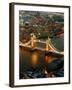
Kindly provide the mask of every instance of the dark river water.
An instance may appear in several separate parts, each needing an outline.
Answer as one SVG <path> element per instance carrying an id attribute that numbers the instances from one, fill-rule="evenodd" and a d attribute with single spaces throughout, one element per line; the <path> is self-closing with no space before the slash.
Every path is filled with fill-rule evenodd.
<path id="1" fill-rule="evenodd" d="M 20 47 L 19 48 L 19 53 L 20 67 L 20 79 L 22 79 L 23 75 L 28 73 L 28 71 L 33 72 L 37 71 L 37 74 L 39 71 L 39 73 L 43 71 L 44 70 L 46 69 L 44 68 L 49 68 L 47 69 L 48 71 L 46 72 L 51 72 L 55 69 L 54 68 L 58 67 L 56 66 L 58 62 L 60 65 L 61 61 L 63 61 L 63 57 L 62 60 L 59 58 L 50 56 L 51 55 L 45 55 L 43 52 L 39 51 L 32 51 L 32 52 L 25 49 L 26 48 Z M 52 43 L 53 43 L 55 47 L 57 47 L 58 50 L 62 51 L 64 47 L 62 46 L 64 46 L 63 41 L 64 43 L 63 38 L 56 38 L 58 39 L 54 38 L 56 39 L 52 39 Z M 39 44 L 39 47 L 44 46 L 41 44 Z M 55 62 L 56 60 L 56 64 Z"/>

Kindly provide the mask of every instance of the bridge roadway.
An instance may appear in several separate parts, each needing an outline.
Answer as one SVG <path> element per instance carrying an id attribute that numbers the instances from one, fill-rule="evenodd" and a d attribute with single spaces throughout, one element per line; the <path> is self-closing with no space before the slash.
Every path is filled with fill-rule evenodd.
<path id="1" fill-rule="evenodd" d="M 19 46 L 28 47 L 26 48 L 31 48 L 33 50 L 39 50 L 45 52 L 43 51 L 47 51 L 45 49 L 38 47 L 36 47 L 32 48 L 30 44 L 31 42 L 32 41 L 28 41 L 28 42 L 24 44 L 25 43 L 19 42 Z M 46 52 L 50 52 L 58 54 L 64 55 L 64 52 L 60 52 L 56 50 L 56 49 L 50 41 L 49 46 L 49 47 L 52 49 Z M 34 40 L 34 42 L 37 42 L 46 44 L 46 42 L 39 40 Z"/>

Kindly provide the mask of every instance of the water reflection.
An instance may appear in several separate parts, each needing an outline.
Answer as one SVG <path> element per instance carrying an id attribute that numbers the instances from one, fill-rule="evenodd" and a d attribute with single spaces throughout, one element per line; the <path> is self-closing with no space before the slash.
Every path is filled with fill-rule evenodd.
<path id="1" fill-rule="evenodd" d="M 38 61 L 38 54 L 35 52 L 31 54 L 31 56 L 32 66 L 36 66 L 36 65 Z"/>
<path id="2" fill-rule="evenodd" d="M 49 55 L 45 55 L 43 52 L 39 51 L 29 51 L 24 48 L 20 48 L 19 50 L 20 54 L 19 53 L 20 58 L 19 56 L 20 60 L 19 58 L 20 62 L 20 79 L 25 78 L 25 79 L 32 78 L 41 78 L 54 77 L 54 71 L 57 70 L 59 71 L 59 68 L 63 68 L 63 60 L 55 59 L 57 58 Z M 62 73 L 65 71 L 62 71 L 60 75 L 63 75 L 61 76 L 62 78 L 64 74 Z M 58 76 L 56 75 L 55 75 L 56 77 Z M 56 73 L 57 75 L 57 72 Z"/>
<path id="3" fill-rule="evenodd" d="M 45 55 L 44 58 L 44 59 L 46 63 L 50 63 L 55 59 L 57 58 L 47 55 L 49 56 Z"/>
<path id="4" fill-rule="evenodd" d="M 52 57 L 48 56 L 45 56 L 44 58 L 45 62 L 50 63 L 51 63 L 52 59 L 51 61 Z"/>

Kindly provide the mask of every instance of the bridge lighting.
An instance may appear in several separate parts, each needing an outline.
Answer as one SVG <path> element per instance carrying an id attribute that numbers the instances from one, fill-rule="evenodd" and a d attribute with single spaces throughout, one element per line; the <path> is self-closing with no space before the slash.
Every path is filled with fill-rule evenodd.
<path id="1" fill-rule="evenodd" d="M 31 39 L 31 47 L 34 47 L 34 41 L 32 36 Z"/>
<path id="2" fill-rule="evenodd" d="M 31 47 L 34 47 L 35 43 L 36 37 L 34 33 L 31 33 Z"/>
<path id="3" fill-rule="evenodd" d="M 49 51 L 49 46 L 50 38 L 48 36 L 48 39 L 46 41 L 46 51 Z"/>
<path id="4" fill-rule="evenodd" d="M 50 50 L 49 49 L 48 41 L 46 39 L 46 51 Z"/>

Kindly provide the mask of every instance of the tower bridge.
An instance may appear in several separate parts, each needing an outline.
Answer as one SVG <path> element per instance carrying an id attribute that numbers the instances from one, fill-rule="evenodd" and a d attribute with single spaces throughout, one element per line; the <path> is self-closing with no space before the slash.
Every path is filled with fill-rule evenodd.
<path id="1" fill-rule="evenodd" d="M 45 41 L 43 41 L 35 38 L 37 37 L 33 34 L 31 34 L 31 37 L 29 41 L 25 43 L 19 42 L 19 46 L 28 47 L 28 48 L 37 49 L 41 51 L 52 52 L 58 54 L 64 55 L 64 52 L 61 52 L 56 49 L 52 43 L 50 38 L 48 37 L 49 38 Z M 45 44 L 45 47 L 41 48 L 42 47 L 37 47 L 35 44 L 37 43 L 41 43 Z"/>

